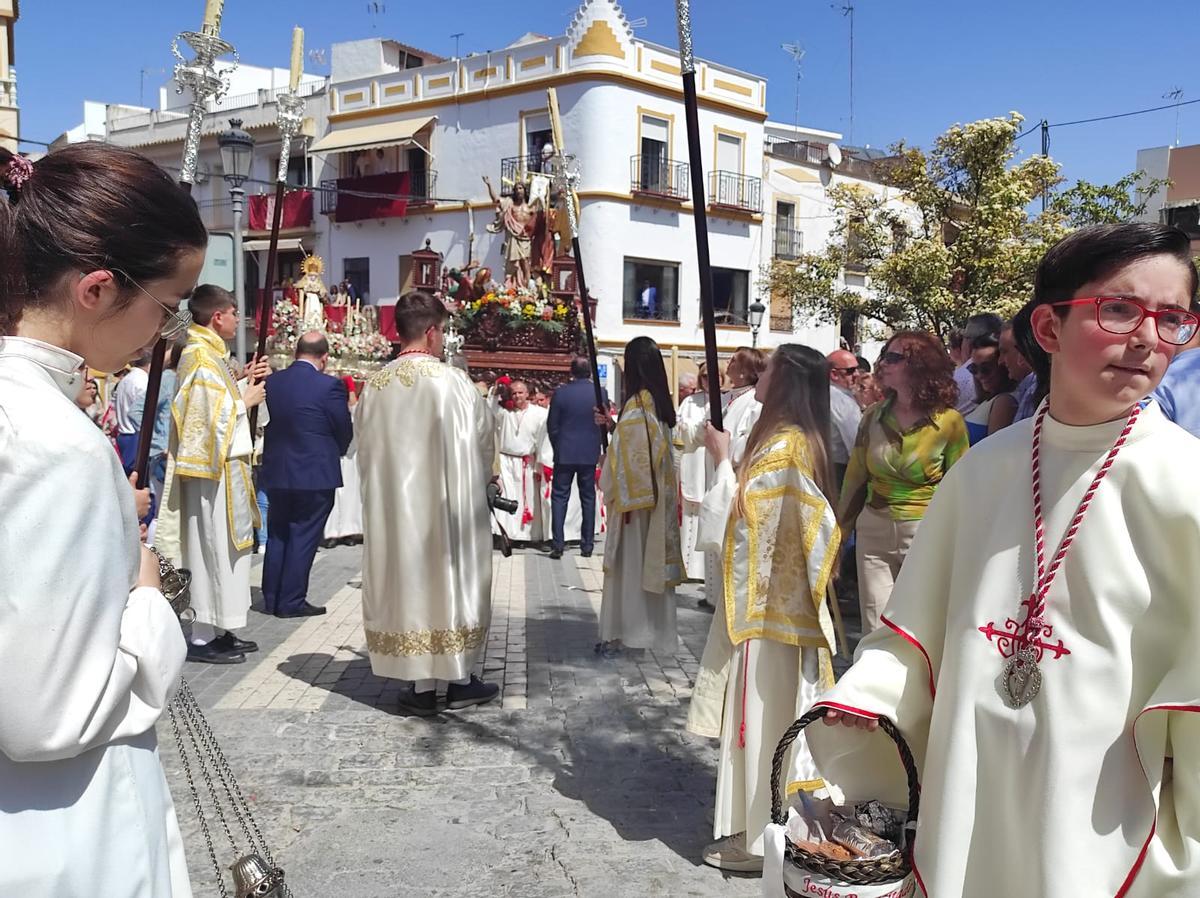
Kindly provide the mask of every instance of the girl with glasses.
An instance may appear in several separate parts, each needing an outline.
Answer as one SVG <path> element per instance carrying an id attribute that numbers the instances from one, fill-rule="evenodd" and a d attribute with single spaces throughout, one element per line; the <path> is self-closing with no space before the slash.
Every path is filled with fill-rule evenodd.
<path id="1" fill-rule="evenodd" d="M 914 535 L 940 481 L 968 448 L 968 435 L 962 416 L 953 408 L 958 396 L 950 357 L 934 336 L 922 331 L 903 331 L 892 337 L 884 347 L 877 365 L 877 379 L 887 398 L 864 412 L 842 486 L 838 517 L 844 539 L 855 529 L 860 608 L 863 634 L 876 629 Z"/>
<path id="2" fill-rule="evenodd" d="M 1189 470 L 1200 442 L 1167 420 L 1149 395 L 1180 345 L 1192 335 L 1198 276 L 1186 234 L 1160 225 L 1139 223 L 1082 228 L 1049 249 L 1038 269 L 1029 315 L 1018 318 L 1018 338 L 1050 391 L 1032 420 L 1018 422 L 974 448 L 939 487 L 901 573 L 881 629 L 860 643 L 853 667 L 824 698 L 826 721 L 870 731 L 880 715 L 893 719 L 922 763 L 922 791 L 914 863 L 924 894 L 999 898 L 1017 895 L 1182 896 L 1200 893 L 1200 782 L 1195 775 L 1200 749 L 1200 607 L 1195 600 L 1200 574 L 1200 484 Z M 810 747 L 826 780 L 846 787 L 849 802 L 866 796 L 904 803 L 894 750 L 876 735 L 809 729 Z"/>
<path id="3" fill-rule="evenodd" d="M 155 728 L 176 687 L 186 650 L 178 619 L 160 590 L 157 559 L 140 544 L 134 497 L 116 452 L 74 405 L 86 366 L 105 373 L 118 371 L 154 342 L 199 276 L 208 238 L 193 200 L 150 160 L 129 150 L 92 142 L 65 147 L 32 164 L 0 148 L 0 180 L 10 199 L 0 203 L 0 547 L 0 843 L 0 893 L 44 897 L 71 895 L 182 896 L 191 894 L 175 815 L 157 751 Z"/>

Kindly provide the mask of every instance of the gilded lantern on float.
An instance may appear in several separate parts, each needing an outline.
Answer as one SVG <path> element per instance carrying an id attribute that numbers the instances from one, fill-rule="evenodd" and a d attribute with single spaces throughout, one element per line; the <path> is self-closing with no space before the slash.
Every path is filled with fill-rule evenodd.
<path id="1" fill-rule="evenodd" d="M 442 262 L 442 255 L 431 249 L 431 240 L 426 238 L 424 248 L 413 252 L 412 255 L 413 289 L 429 292 L 437 291 L 440 286 L 440 277 Z"/>

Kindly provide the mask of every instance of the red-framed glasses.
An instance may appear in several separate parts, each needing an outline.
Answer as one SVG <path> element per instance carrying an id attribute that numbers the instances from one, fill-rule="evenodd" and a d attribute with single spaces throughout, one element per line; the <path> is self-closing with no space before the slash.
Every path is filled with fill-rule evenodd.
<path id="1" fill-rule="evenodd" d="M 1130 298 L 1095 296 L 1049 303 L 1055 307 L 1091 304 L 1095 306 L 1097 323 L 1101 329 L 1113 334 L 1126 335 L 1137 330 L 1147 317 L 1154 318 L 1159 338 L 1170 344 L 1183 345 L 1190 341 L 1200 326 L 1200 317 L 1187 310 L 1176 308 L 1148 309 L 1138 301 Z"/>

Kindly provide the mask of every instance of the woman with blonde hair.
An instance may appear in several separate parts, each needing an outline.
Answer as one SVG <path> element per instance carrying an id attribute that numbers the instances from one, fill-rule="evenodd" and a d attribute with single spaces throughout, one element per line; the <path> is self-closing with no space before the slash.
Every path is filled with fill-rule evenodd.
<path id="1" fill-rule="evenodd" d="M 720 739 L 714 823 L 715 842 L 704 854 L 705 863 L 730 871 L 752 872 L 762 870 L 763 831 L 770 820 L 772 754 L 782 734 L 832 683 L 831 653 L 835 650 L 834 627 L 825 595 L 840 540 L 834 512 L 835 487 L 830 458 L 829 366 L 824 356 L 812 348 L 795 344 L 778 347 L 754 388 L 762 410 L 746 441 L 744 458 L 735 470 L 730 454 L 731 434 L 708 427 L 705 440 L 716 467 L 715 484 L 704 499 L 700 540 L 719 557 L 723 600 L 713 619 L 689 711 L 688 731 Z M 820 781 L 801 738 L 794 749 L 787 794 L 819 788 Z"/>

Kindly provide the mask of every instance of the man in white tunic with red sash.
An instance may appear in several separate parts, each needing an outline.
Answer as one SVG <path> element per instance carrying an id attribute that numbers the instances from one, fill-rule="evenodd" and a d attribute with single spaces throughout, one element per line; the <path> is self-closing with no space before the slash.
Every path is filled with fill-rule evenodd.
<path id="1" fill-rule="evenodd" d="M 497 518 L 510 538 L 516 542 L 535 543 L 544 540 L 549 523 L 543 520 L 541 496 L 542 464 L 538 457 L 546 437 L 548 411 L 530 402 L 526 383 L 517 380 L 511 384 L 512 410 L 496 407 L 496 430 L 500 460 L 500 475 L 503 495 L 520 503 L 517 511 L 511 514 L 497 511 Z"/>

